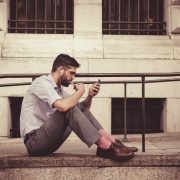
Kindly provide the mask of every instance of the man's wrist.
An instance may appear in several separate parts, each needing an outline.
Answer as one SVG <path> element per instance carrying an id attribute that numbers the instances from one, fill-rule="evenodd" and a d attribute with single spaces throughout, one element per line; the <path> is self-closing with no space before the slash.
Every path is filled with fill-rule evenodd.
<path id="1" fill-rule="evenodd" d="M 85 92 L 85 90 L 81 89 L 80 88 L 77 92 L 81 93 L 83 95 Z"/>
<path id="2" fill-rule="evenodd" d="M 88 94 L 88 98 L 89 97 L 93 98 L 94 97 L 92 93 L 90 91 Z"/>
<path id="3" fill-rule="evenodd" d="M 87 97 L 89 100 L 92 100 L 94 96 L 93 96 L 89 93 Z"/>

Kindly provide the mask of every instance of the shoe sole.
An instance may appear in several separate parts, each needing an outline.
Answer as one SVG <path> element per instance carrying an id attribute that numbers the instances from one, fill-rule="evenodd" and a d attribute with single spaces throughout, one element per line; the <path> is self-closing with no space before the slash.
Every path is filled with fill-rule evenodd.
<path id="1" fill-rule="evenodd" d="M 133 158 L 134 154 L 130 155 L 132 156 L 122 157 L 117 157 L 107 156 L 101 155 L 97 155 L 98 157 L 103 158 L 114 160 L 128 160 L 132 158 Z"/>

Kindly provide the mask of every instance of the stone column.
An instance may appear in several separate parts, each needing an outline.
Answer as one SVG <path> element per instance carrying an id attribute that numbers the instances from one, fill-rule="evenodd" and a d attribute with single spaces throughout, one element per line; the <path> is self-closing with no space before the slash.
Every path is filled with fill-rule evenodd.
<path id="1" fill-rule="evenodd" d="M 74 3 L 74 55 L 75 57 L 86 58 L 102 58 L 102 7 L 102 0 L 75 0 Z"/>
<path id="2" fill-rule="evenodd" d="M 164 104 L 163 121 L 163 124 L 165 125 L 163 125 L 165 133 L 166 132 L 180 132 L 180 112 L 179 114 L 180 99 L 178 98 L 169 98 L 165 101 L 167 102 Z"/>
<path id="3" fill-rule="evenodd" d="M 10 135 L 11 122 L 10 111 L 10 106 L 8 97 L 0 97 L 0 138 L 5 137 L 9 137 Z"/>
<path id="4" fill-rule="evenodd" d="M 76 36 L 78 35 L 83 36 L 81 35 L 88 36 L 101 36 L 102 32 L 102 0 L 75 0 L 74 3 L 74 35 Z"/>
<path id="5" fill-rule="evenodd" d="M 7 31 L 8 17 L 7 2 L 7 0 L 0 0 L 0 31 Z"/>
<path id="6" fill-rule="evenodd" d="M 10 115 L 10 107 L 8 97 L 2 97 L 1 95 L 0 100 L 0 137 L 9 137 L 10 133 L 11 120 Z M 4 42 L 4 36 L 7 31 L 8 25 L 8 0 L 0 0 L 0 62 L 2 57 L 1 58 L 2 52 L 1 54 L 3 44 Z"/>
<path id="7" fill-rule="evenodd" d="M 7 33 L 8 21 L 8 17 L 7 2 L 9 0 L 0 0 L 0 61 L 1 59 L 1 55 L 2 45 L 4 41 L 4 35 L 6 31 Z"/>
<path id="8" fill-rule="evenodd" d="M 170 33 L 175 34 L 180 34 L 180 0 L 171 0 L 170 7 L 170 18 L 169 16 L 170 20 L 170 29 L 169 27 Z"/>

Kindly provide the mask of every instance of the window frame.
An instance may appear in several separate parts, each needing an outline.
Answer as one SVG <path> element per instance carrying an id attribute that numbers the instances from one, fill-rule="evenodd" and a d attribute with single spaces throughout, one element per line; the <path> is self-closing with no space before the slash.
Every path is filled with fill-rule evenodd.
<path id="1" fill-rule="evenodd" d="M 65 10 L 64 11 L 65 14 L 58 18 L 66 17 L 63 19 L 57 19 L 57 12 L 61 12 L 62 11 L 57 11 L 57 6 L 53 6 L 55 10 L 52 16 L 54 16 L 53 20 L 51 19 L 45 19 L 45 16 L 47 16 L 47 11 L 46 13 L 44 9 L 44 17 L 40 20 L 38 19 L 37 14 L 38 10 L 37 8 L 37 4 L 38 0 L 28 1 L 30 0 L 24 0 L 25 3 L 30 2 L 32 5 L 34 2 L 34 8 L 35 6 L 37 10 L 34 9 L 34 11 L 32 14 L 34 13 L 34 18 L 32 20 L 28 18 L 27 17 L 27 5 L 26 3 L 23 7 L 25 13 L 23 14 L 24 20 L 18 20 L 15 16 L 14 20 L 11 16 L 11 6 L 10 2 L 11 0 L 8 0 L 9 8 L 8 28 L 7 26 L 8 33 L 25 33 L 38 34 L 73 34 L 74 32 L 74 0 L 55 0 L 51 1 L 47 0 L 43 1 L 46 3 L 49 2 L 52 4 L 57 5 L 57 2 L 61 3 L 62 2 L 63 2 L 65 6 L 66 4 L 70 3 L 72 5 L 70 9 L 67 5 L 68 12 Z M 19 27 L 17 24 L 18 22 L 23 24 L 23 27 Z M 38 23 L 42 23 L 41 27 L 38 27 Z M 29 27 L 28 23 L 32 23 L 33 25 Z M 16 0 L 17 4 L 18 1 L 20 2 L 21 0 Z M 46 10 L 50 7 L 45 7 Z M 66 16 L 69 12 L 70 15 Z M 58 6 L 60 7 L 61 4 Z M 62 10 L 64 7 L 63 5 Z M 16 14 L 17 16 L 17 13 L 13 13 Z M 15 23 L 12 25 L 10 24 Z"/>
<path id="2" fill-rule="evenodd" d="M 157 6 L 157 10 L 156 8 L 157 13 L 162 14 L 157 16 L 153 18 L 155 19 L 156 17 L 157 21 L 153 21 L 152 14 L 151 17 L 147 15 L 147 21 L 144 21 L 139 18 L 141 18 L 140 14 L 140 10 L 143 10 L 143 7 L 140 8 L 143 4 L 146 5 L 142 0 L 113 0 L 115 1 L 107 0 L 102 0 L 102 34 L 105 35 L 165 35 L 167 34 L 166 29 L 166 22 L 164 21 L 165 15 L 164 13 L 165 11 L 164 5 L 166 4 L 166 0 L 156 0 Z M 132 12 L 130 10 L 132 2 L 136 3 L 138 9 L 136 9 L 137 12 L 136 17 L 137 15 L 136 20 L 132 20 L 133 16 L 131 17 L 132 13 L 126 13 L 127 11 Z M 147 5 L 150 6 L 150 1 L 152 6 L 154 1 L 148 0 L 149 5 L 148 3 Z M 117 5 L 112 9 L 111 4 L 113 7 L 113 3 Z M 148 10 L 151 10 L 153 8 L 148 7 Z M 164 2 L 161 6 L 160 2 Z M 111 10 L 113 10 L 116 8 L 116 12 Z M 127 10 L 128 11 L 125 10 L 124 9 L 126 6 Z M 125 4 L 123 8 L 123 3 Z M 122 9 L 122 13 L 120 13 L 121 11 Z"/>

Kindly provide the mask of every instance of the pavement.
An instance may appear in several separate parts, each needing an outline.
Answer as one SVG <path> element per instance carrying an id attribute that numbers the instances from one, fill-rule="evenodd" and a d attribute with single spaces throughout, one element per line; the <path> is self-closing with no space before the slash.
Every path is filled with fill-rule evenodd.
<path id="1" fill-rule="evenodd" d="M 150 134 L 146 134 L 146 141 L 145 145 L 146 149 L 145 153 L 142 152 L 142 144 L 141 135 L 127 135 L 127 141 L 123 142 L 123 135 L 116 135 L 115 137 L 122 141 L 124 144 L 128 146 L 134 146 L 138 148 L 140 150 L 135 154 L 140 154 L 138 155 L 145 154 L 169 154 L 167 155 L 174 154 L 180 154 L 180 132 L 178 133 L 166 133 Z M 21 156 L 27 156 L 28 154 L 21 138 L 0 138 L 0 157 Z M 80 155 L 84 154 L 85 155 L 89 154 L 90 155 L 95 155 L 96 151 L 96 146 L 94 145 L 90 148 L 89 148 L 77 138 L 76 137 L 68 140 L 54 153 L 60 154 L 59 153 L 73 154 Z"/>

